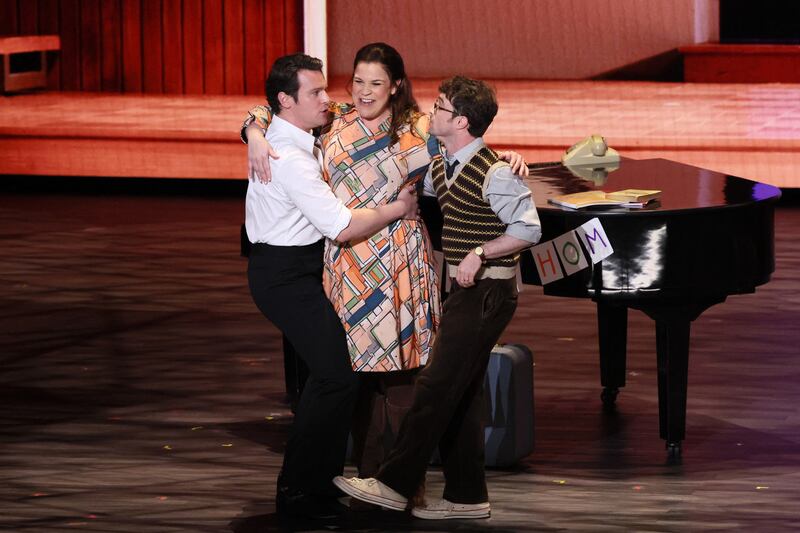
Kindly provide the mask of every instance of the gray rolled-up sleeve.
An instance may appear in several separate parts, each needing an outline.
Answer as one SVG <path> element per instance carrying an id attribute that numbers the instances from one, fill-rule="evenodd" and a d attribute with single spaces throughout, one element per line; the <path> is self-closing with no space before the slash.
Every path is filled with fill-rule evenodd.
<path id="1" fill-rule="evenodd" d="M 537 243 L 541 237 L 541 224 L 530 190 L 521 178 L 513 173 L 508 165 L 502 165 L 491 170 L 484 185 L 484 197 L 502 222 L 507 225 L 506 234 L 533 244 Z"/>

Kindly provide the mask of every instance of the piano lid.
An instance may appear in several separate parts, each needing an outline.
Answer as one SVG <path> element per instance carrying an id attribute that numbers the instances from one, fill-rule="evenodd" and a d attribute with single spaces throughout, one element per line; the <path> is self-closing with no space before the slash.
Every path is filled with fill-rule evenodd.
<path id="1" fill-rule="evenodd" d="M 777 187 L 705 169 L 663 159 L 653 159 L 641 160 L 623 159 L 617 168 L 603 176 L 604 172 L 598 171 L 593 174 L 583 173 L 586 177 L 581 177 L 562 165 L 540 168 L 532 168 L 531 175 L 525 180 L 532 191 L 537 209 L 579 213 L 627 214 L 646 216 L 654 213 L 698 209 L 717 209 L 735 206 L 743 206 L 754 202 L 779 199 L 781 193 Z M 549 204 L 548 199 L 558 195 L 595 190 L 610 192 L 629 188 L 662 190 L 658 203 L 641 208 L 583 208 L 578 211 Z"/>

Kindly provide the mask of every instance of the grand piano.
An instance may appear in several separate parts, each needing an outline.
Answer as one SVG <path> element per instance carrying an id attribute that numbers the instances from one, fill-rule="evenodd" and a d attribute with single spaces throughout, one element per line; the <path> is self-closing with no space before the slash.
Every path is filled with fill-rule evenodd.
<path id="1" fill-rule="evenodd" d="M 690 325 L 705 309 L 725 301 L 728 295 L 752 293 L 756 287 L 768 282 L 774 269 L 774 207 L 781 191 L 770 185 L 662 159 L 622 160 L 617 170 L 589 169 L 578 174 L 561 165 L 544 166 L 532 165 L 528 184 L 533 193 L 543 228 L 542 242 L 552 239 L 597 216 L 604 228 L 615 253 L 600 262 L 574 274 L 543 286 L 544 295 L 564 297 L 590 298 L 597 304 L 602 401 L 609 407 L 615 403 L 619 389 L 625 385 L 626 367 L 627 315 L 629 308 L 640 310 L 655 321 L 656 334 L 660 436 L 664 439 L 670 458 L 679 456 L 685 431 Z M 599 189 L 609 192 L 629 188 L 662 190 L 660 200 L 643 208 L 586 208 L 575 210 L 549 204 L 548 199 L 557 195 Z M 524 253 L 521 260 L 522 282 L 542 285 L 531 253 Z"/>
<path id="2" fill-rule="evenodd" d="M 605 406 L 613 407 L 620 389 L 625 386 L 628 308 L 640 310 L 655 321 L 660 433 L 670 458 L 679 458 L 685 431 L 690 325 L 705 309 L 725 301 L 728 295 L 753 293 L 756 287 L 768 282 L 774 269 L 774 206 L 782 193 L 774 186 L 662 159 L 636 160 L 623 159 L 616 170 L 583 168 L 578 171 L 556 163 L 529 165 L 530 175 L 527 182 L 533 193 L 543 230 L 542 242 L 558 237 L 595 217 L 599 219 L 615 253 L 579 272 L 543 286 L 545 296 L 589 298 L 596 302 L 600 359 L 601 397 Z M 549 197 L 598 189 L 608 192 L 630 188 L 662 190 L 659 200 L 641 208 L 584 208 L 576 210 L 548 204 Z M 435 199 L 421 197 L 420 206 L 435 249 L 441 249 L 441 217 Z M 531 252 L 523 252 L 520 265 L 523 283 L 542 285 Z"/>

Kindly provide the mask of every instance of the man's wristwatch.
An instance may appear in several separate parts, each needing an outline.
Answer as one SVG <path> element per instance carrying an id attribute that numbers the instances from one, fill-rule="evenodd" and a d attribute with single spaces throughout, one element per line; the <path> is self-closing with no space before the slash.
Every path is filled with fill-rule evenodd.
<path id="1" fill-rule="evenodd" d="M 473 251 L 480 259 L 482 264 L 486 262 L 486 257 L 483 249 L 480 245 L 473 250 Z"/>

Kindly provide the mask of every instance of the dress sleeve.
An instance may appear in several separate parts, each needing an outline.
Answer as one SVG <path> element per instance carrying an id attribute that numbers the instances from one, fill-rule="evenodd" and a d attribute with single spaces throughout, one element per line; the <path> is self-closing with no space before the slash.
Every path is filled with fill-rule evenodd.
<path id="1" fill-rule="evenodd" d="M 415 150 L 414 154 L 408 157 L 408 181 L 413 182 L 423 179 L 431 161 L 440 155 L 440 151 L 438 139 L 431 135 L 429 131 L 430 123 L 430 116 L 426 114 L 420 114 L 413 123 L 411 134 L 421 139 L 424 143 L 424 148 Z"/>
<path id="2" fill-rule="evenodd" d="M 240 132 L 240 136 L 243 142 L 247 144 L 246 128 L 255 121 L 262 130 L 266 131 L 272 119 L 272 112 L 270 107 L 258 105 L 250 109 L 247 116 L 242 125 Z"/>
<path id="3" fill-rule="evenodd" d="M 250 109 L 242 125 L 240 132 L 240 136 L 243 142 L 247 144 L 246 130 L 249 125 L 254 122 L 264 131 L 268 129 L 273 117 L 272 109 L 268 106 L 259 105 Z M 348 112 L 353 108 L 352 104 L 333 102 L 329 102 L 329 111 L 330 115 L 328 123 L 317 131 L 317 136 L 325 135 L 334 119 Z"/>
<path id="4" fill-rule="evenodd" d="M 426 142 L 426 147 L 428 155 L 431 160 L 442 156 L 442 148 L 441 144 L 436 136 L 430 133 L 430 115 L 426 114 L 421 114 L 418 118 L 415 125 L 417 134 Z"/>
<path id="5" fill-rule="evenodd" d="M 329 111 L 333 116 L 335 118 L 346 114 L 350 112 L 354 108 L 353 104 L 337 102 L 330 101 L 329 104 Z"/>
<path id="6" fill-rule="evenodd" d="M 320 137 L 324 145 L 326 142 L 326 138 L 330 133 L 332 126 L 336 120 L 340 118 L 353 110 L 354 106 L 350 104 L 330 101 L 328 107 L 329 113 L 328 122 L 317 131 L 314 132 L 317 137 Z"/>

